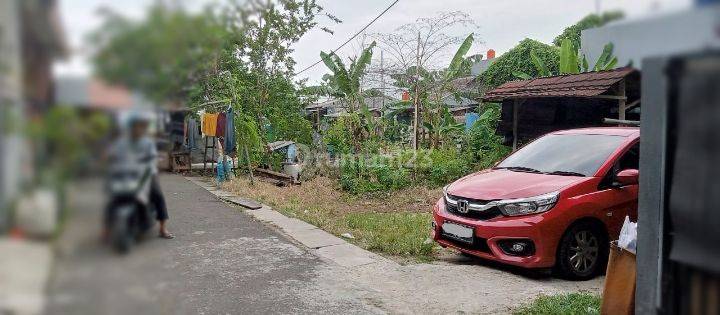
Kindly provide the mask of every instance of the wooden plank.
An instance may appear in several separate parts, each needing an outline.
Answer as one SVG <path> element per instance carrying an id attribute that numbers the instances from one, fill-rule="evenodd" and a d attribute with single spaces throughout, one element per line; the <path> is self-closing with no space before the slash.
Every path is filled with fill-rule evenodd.
<path id="1" fill-rule="evenodd" d="M 625 120 L 626 116 L 626 100 L 627 102 L 626 93 L 626 83 L 625 79 L 624 79 L 620 81 L 619 86 L 619 96 L 621 97 L 618 101 L 618 108 L 619 120 Z"/>
<path id="2" fill-rule="evenodd" d="M 594 96 L 588 96 L 585 98 L 598 99 L 619 100 L 627 100 L 626 96 L 610 95 L 598 95 Z"/>
<path id="3" fill-rule="evenodd" d="M 638 126 L 640 125 L 640 121 L 628 120 L 623 120 L 608 118 L 604 118 L 602 122 L 606 124 L 621 125 Z"/>

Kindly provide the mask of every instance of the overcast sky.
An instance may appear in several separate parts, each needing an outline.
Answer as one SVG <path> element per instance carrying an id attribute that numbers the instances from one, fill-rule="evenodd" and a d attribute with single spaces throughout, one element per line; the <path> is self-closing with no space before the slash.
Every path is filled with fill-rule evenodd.
<path id="1" fill-rule="evenodd" d="M 566 27 L 574 23 L 587 14 L 595 12 L 596 0 L 401 0 L 365 32 L 372 33 L 389 32 L 401 25 L 412 22 L 419 18 L 432 16 L 442 11 L 463 11 L 471 15 L 480 27 L 477 31 L 480 43 L 473 46 L 471 53 L 484 53 L 491 48 L 497 51 L 498 56 L 527 37 L 548 43 Z M 68 40 L 74 54 L 72 58 L 56 65 L 56 74 L 61 75 L 88 75 L 93 71 L 87 60 L 88 50 L 84 40 L 87 33 L 98 27 L 100 20 L 96 13 L 99 7 L 105 6 L 134 18 L 142 18 L 147 7 L 152 4 L 152 0 L 60 0 L 61 13 Z M 342 24 L 330 26 L 336 33 L 332 35 L 316 29 L 305 35 L 295 47 L 294 57 L 297 62 L 296 70 L 302 69 L 319 60 L 320 50 L 329 51 L 337 47 L 370 21 L 390 4 L 393 0 L 317 0 L 327 11 L 343 20 Z M 687 8 L 692 0 L 601 0 L 601 10 L 623 9 L 630 20 L 648 15 Z M 308 77 L 314 83 L 327 71 L 322 63 L 296 78 Z M 337 53 L 342 56 L 354 54 L 356 47 L 349 45 Z M 191 9 L 199 9 L 206 1 L 185 1 Z M 332 25 L 324 17 L 319 22 L 324 25 Z"/>

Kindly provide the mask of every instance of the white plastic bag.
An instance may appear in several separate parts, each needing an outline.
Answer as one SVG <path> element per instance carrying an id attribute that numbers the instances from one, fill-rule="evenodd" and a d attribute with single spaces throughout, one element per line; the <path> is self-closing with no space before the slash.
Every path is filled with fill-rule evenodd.
<path id="1" fill-rule="evenodd" d="M 626 216 L 623 226 L 621 230 L 618 242 L 618 247 L 622 248 L 636 255 L 637 239 L 637 222 L 631 222 L 628 216 Z"/>

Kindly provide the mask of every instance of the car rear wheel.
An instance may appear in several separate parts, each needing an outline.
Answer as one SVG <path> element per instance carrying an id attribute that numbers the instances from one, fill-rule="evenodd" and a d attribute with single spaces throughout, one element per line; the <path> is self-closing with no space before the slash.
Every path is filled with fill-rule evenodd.
<path id="1" fill-rule="evenodd" d="M 558 260 L 557 267 L 561 275 L 567 278 L 575 280 L 585 280 L 593 278 L 602 272 L 606 265 L 608 250 L 608 244 L 603 230 L 596 225 L 584 222 L 573 225 L 565 234 L 561 240 L 558 252 Z"/>

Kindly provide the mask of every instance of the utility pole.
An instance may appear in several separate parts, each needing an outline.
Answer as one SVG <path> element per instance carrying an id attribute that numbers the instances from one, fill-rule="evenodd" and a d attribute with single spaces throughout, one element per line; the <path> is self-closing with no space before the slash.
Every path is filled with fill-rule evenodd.
<path id="1" fill-rule="evenodd" d="M 381 100 L 381 113 L 383 109 L 384 111 L 385 109 L 385 86 L 384 65 L 384 52 L 385 51 L 381 50 L 381 61 L 380 65 L 381 81 L 381 93 L 382 91 Z"/>
<path id="2" fill-rule="evenodd" d="M 419 117 L 419 94 L 420 58 L 420 44 L 421 36 L 419 31 L 418 33 L 416 59 L 415 87 L 414 110 L 414 118 L 413 127 L 414 131 L 413 144 L 413 150 L 417 151 L 419 144 Z"/>
<path id="3" fill-rule="evenodd" d="M 601 13 L 601 1 L 603 0 L 595 0 L 595 4 L 596 10 L 595 10 L 597 15 L 600 15 Z"/>

